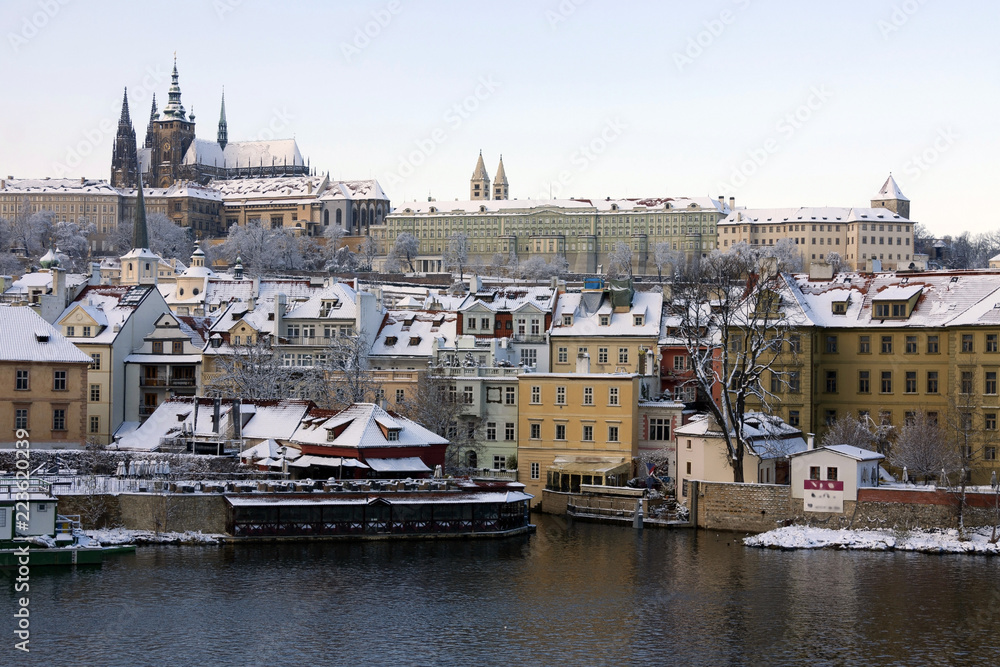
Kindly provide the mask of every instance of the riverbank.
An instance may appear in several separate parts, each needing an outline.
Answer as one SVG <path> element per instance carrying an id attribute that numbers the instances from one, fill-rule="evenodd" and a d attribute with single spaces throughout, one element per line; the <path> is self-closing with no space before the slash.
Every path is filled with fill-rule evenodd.
<path id="1" fill-rule="evenodd" d="M 808 549 L 834 549 L 880 551 L 904 551 L 928 553 L 961 553 L 991 555 L 1000 555 L 1000 544 L 990 542 L 992 531 L 988 528 L 967 529 L 965 533 L 965 539 L 961 539 L 957 530 L 930 531 L 916 530 L 838 530 L 800 526 L 788 526 L 745 538 L 744 546 L 787 550 Z"/>
<path id="2" fill-rule="evenodd" d="M 212 533 L 203 533 L 199 531 L 175 532 L 162 532 L 158 533 L 151 531 L 116 528 L 112 529 L 91 530 L 85 531 L 88 536 L 105 546 L 129 544 L 144 545 L 163 545 L 167 544 L 184 545 L 218 545 L 228 536 Z"/>

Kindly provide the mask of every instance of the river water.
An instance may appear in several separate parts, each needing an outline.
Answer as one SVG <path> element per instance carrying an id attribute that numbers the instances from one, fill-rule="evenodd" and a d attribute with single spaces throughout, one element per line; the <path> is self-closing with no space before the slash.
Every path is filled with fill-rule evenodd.
<path id="1" fill-rule="evenodd" d="M 643 531 L 577 522 L 535 514 L 536 535 L 496 541 L 259 544 L 218 547 L 145 547 L 133 556 L 115 557 L 102 567 L 31 572 L 31 654 L 13 651 L 14 584 L 4 579 L 9 612 L 3 611 L 0 665 L 588 665 L 939 665 L 986 665 L 1000 660 L 1000 560 L 989 557 L 832 551 L 790 552 L 744 548 L 735 534 L 647 529 Z"/>

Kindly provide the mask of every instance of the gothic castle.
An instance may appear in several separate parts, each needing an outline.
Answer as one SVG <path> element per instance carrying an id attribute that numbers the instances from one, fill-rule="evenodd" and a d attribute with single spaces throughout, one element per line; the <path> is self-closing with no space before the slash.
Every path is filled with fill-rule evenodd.
<path id="1" fill-rule="evenodd" d="M 229 142 L 224 98 L 223 94 L 216 141 L 200 139 L 195 136 L 195 117 L 193 111 L 187 114 L 182 104 L 175 57 L 167 103 L 162 114 L 158 113 L 154 94 L 144 145 L 139 150 L 130 115 L 126 90 L 112 157 L 111 186 L 118 188 L 136 188 L 141 173 L 143 183 L 153 188 L 166 188 L 178 181 L 191 181 L 204 184 L 213 179 L 232 179 L 256 177 L 310 175 L 310 166 L 302 157 L 294 139 L 278 139 L 254 141 Z"/>

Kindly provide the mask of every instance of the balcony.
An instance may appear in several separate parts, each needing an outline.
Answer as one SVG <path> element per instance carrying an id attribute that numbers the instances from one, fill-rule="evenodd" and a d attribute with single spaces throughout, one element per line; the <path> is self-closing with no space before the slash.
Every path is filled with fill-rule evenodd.
<path id="1" fill-rule="evenodd" d="M 548 342 L 545 334 L 515 334 L 509 338 L 512 342 L 519 343 L 545 344 Z"/>
<path id="2" fill-rule="evenodd" d="M 167 379 L 163 377 L 140 377 L 140 387 L 167 387 Z"/>
<path id="3" fill-rule="evenodd" d="M 508 377 L 515 378 L 526 370 L 519 367 L 443 367 L 441 368 L 432 369 L 432 374 L 442 377 Z"/>
<path id="4" fill-rule="evenodd" d="M 156 405 L 139 405 L 139 416 L 142 418 L 147 418 L 154 413 L 158 406 Z"/>
<path id="5" fill-rule="evenodd" d="M 195 378 L 191 377 L 170 377 L 168 383 L 169 387 L 194 387 L 196 383 Z"/>

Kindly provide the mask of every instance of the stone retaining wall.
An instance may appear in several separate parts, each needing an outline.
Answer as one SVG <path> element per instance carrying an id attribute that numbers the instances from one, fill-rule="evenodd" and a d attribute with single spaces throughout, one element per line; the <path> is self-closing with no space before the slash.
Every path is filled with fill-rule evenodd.
<path id="1" fill-rule="evenodd" d="M 858 489 L 858 502 L 845 501 L 843 514 L 804 512 L 802 499 L 791 498 L 789 486 L 726 483 L 697 481 L 692 483 L 691 508 L 694 522 L 699 528 L 753 532 L 762 532 L 790 524 L 808 525 L 830 528 L 950 529 L 958 526 L 959 495 L 945 490 L 913 490 L 882 487 Z M 1000 511 L 997 507 L 998 496 L 992 493 L 967 493 L 963 520 L 966 527 L 991 526 L 1000 523 Z"/>

